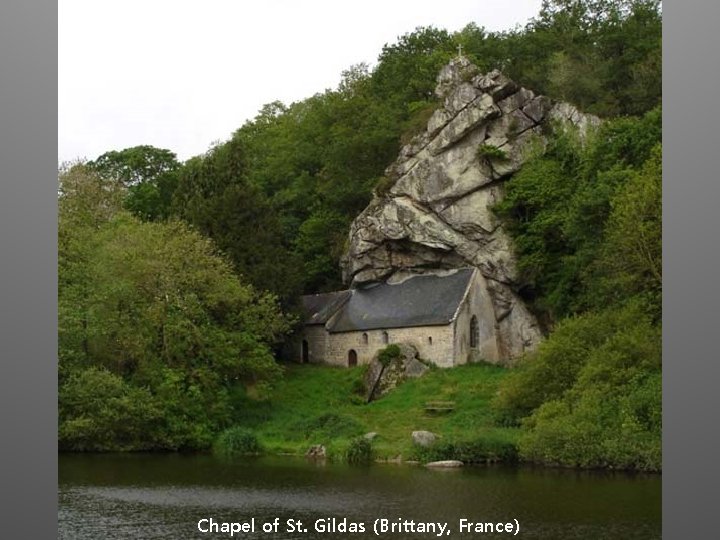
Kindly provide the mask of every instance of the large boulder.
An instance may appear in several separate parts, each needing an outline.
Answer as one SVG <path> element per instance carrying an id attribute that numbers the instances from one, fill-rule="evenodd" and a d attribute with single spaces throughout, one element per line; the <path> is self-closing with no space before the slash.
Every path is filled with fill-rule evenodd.
<path id="1" fill-rule="evenodd" d="M 390 345 L 385 349 L 378 351 L 370 362 L 364 381 L 367 402 L 373 401 L 386 394 L 408 378 L 414 378 L 422 376 L 429 368 L 418 359 L 418 350 L 411 344 L 399 343 Z"/>
<path id="2" fill-rule="evenodd" d="M 421 430 L 413 431 L 411 435 L 414 444 L 423 447 L 429 447 L 436 441 L 437 437 L 435 434 L 429 431 Z"/>
<path id="3" fill-rule="evenodd" d="M 443 67 L 437 79 L 436 93 L 443 103 L 430 118 L 426 129 L 402 148 L 396 161 L 387 168 L 386 174 L 392 185 L 386 193 L 377 194 L 351 226 L 348 248 L 341 261 L 344 279 L 351 285 L 389 279 L 397 272 L 431 272 L 469 266 L 477 267 L 485 278 L 494 313 L 494 320 L 484 322 L 496 328 L 502 363 L 506 363 L 537 346 L 542 336 L 537 321 L 518 296 L 518 271 L 510 237 L 491 209 L 503 197 L 503 185 L 534 153 L 546 146 L 548 127 L 574 126 L 582 134 L 599 123 L 599 118 L 583 114 L 567 103 L 559 103 L 521 87 L 497 70 L 482 74 L 467 58 L 459 57 Z"/>

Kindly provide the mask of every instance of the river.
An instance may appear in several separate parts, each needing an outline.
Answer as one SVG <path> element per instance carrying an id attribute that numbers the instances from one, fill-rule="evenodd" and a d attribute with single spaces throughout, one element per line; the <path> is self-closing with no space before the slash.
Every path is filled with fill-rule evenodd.
<path id="1" fill-rule="evenodd" d="M 518 538 L 555 540 L 576 539 L 653 539 L 661 537 L 661 477 L 657 475 L 636 475 L 520 467 L 469 467 L 451 470 L 430 470 L 419 466 L 380 464 L 367 467 L 311 463 L 302 458 L 282 457 L 249 458 L 230 462 L 205 455 L 153 454 L 60 454 L 59 459 L 59 536 L 60 540 L 131 539 L 202 539 L 231 538 L 229 532 L 200 532 L 197 527 L 207 528 L 210 519 L 217 523 L 250 523 L 254 517 L 256 531 L 236 534 L 232 538 L 324 540 L 378 538 L 372 531 L 376 519 L 386 519 L 403 531 L 379 536 L 388 539 L 436 538 L 435 533 L 410 532 L 425 523 L 446 523 L 444 538 L 497 538 L 513 536 L 507 533 L 460 532 L 459 527 L 461 518 L 471 522 L 520 524 Z M 336 526 L 341 522 L 363 524 L 364 533 L 327 532 L 334 517 Z M 261 527 L 279 517 L 278 533 L 263 533 Z M 287 519 L 302 521 L 301 527 L 294 521 L 294 532 L 288 532 Z M 317 520 L 326 525 L 324 533 L 315 529 Z"/>

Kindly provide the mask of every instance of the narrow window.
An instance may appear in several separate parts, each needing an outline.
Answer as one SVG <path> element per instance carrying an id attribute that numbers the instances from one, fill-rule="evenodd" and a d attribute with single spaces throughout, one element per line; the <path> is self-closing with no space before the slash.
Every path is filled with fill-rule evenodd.
<path id="1" fill-rule="evenodd" d="M 363 333 L 362 336 L 362 343 L 365 345 L 369 344 L 368 343 L 368 335 L 367 333 Z"/>
<path id="2" fill-rule="evenodd" d="M 301 353 L 302 364 L 303 363 L 308 363 L 309 361 L 309 345 L 307 340 L 302 340 Z"/>
<path id="3" fill-rule="evenodd" d="M 470 348 L 477 348 L 479 340 L 479 329 L 477 320 L 477 316 L 472 316 L 470 323 Z"/>
<path id="4" fill-rule="evenodd" d="M 382 340 L 383 344 L 388 344 L 389 342 L 389 336 L 387 331 L 383 331 L 382 336 Z"/>
<path id="5" fill-rule="evenodd" d="M 428 336 L 428 344 L 431 345 L 432 345 L 433 342 L 432 337 L 433 336 Z"/>

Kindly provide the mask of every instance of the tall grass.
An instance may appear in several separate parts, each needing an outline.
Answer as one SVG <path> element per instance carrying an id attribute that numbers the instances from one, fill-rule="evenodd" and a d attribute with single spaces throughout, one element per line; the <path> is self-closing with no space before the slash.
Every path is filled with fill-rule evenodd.
<path id="1" fill-rule="evenodd" d="M 243 427 L 233 427 L 222 432 L 213 445 L 213 452 L 223 457 L 233 457 L 241 455 L 254 455 L 262 453 L 262 447 L 256 435 L 253 431 Z"/>
<path id="2" fill-rule="evenodd" d="M 519 434 L 518 428 L 498 427 L 488 406 L 508 371 L 498 366 L 474 364 L 450 369 L 429 370 L 423 377 L 406 381 L 381 399 L 365 404 L 354 391 L 364 372 L 364 367 L 345 368 L 311 365 L 287 365 L 285 378 L 277 386 L 270 400 L 255 400 L 246 397 L 239 407 L 241 411 L 236 423 L 253 429 L 269 452 L 303 454 L 311 444 L 325 444 L 330 458 L 344 459 L 353 440 L 364 433 L 374 431 L 380 435 L 372 445 L 374 458 L 392 458 L 402 455 L 406 460 L 416 454 L 410 434 L 416 430 L 428 430 L 438 434 L 443 441 L 484 441 L 501 440 L 513 445 Z M 455 402 L 455 411 L 445 415 L 430 415 L 425 412 L 425 402 L 433 400 L 451 400 Z"/>

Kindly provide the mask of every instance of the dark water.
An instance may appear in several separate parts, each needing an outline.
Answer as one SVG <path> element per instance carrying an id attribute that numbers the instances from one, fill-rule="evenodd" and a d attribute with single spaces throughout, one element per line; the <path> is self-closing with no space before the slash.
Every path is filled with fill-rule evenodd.
<path id="1" fill-rule="evenodd" d="M 386 465 L 359 468 L 336 464 L 316 465 L 297 458 L 265 458 L 229 463 L 207 456 L 160 455 L 61 455 L 59 459 L 59 539 L 158 539 L 231 538 L 230 533 L 198 532 L 198 520 L 211 518 L 217 522 L 245 522 L 255 517 L 256 533 L 237 533 L 232 538 L 317 540 L 378 538 L 373 532 L 373 522 L 378 518 L 413 520 L 417 522 L 447 522 L 450 533 L 442 538 L 489 538 L 512 537 L 508 534 L 460 533 L 457 526 L 462 517 L 474 522 L 520 522 L 518 538 L 555 540 L 574 539 L 642 539 L 661 538 L 661 477 L 522 468 L 476 467 L 453 470 L 429 470 L 421 467 Z M 316 532 L 314 524 L 325 517 L 365 524 L 365 533 Z M 378 536 L 387 539 L 438 538 L 434 533 L 395 532 Z M 262 533 L 261 524 L 280 517 L 279 533 Z M 301 520 L 307 532 L 286 532 L 286 519 Z"/>

